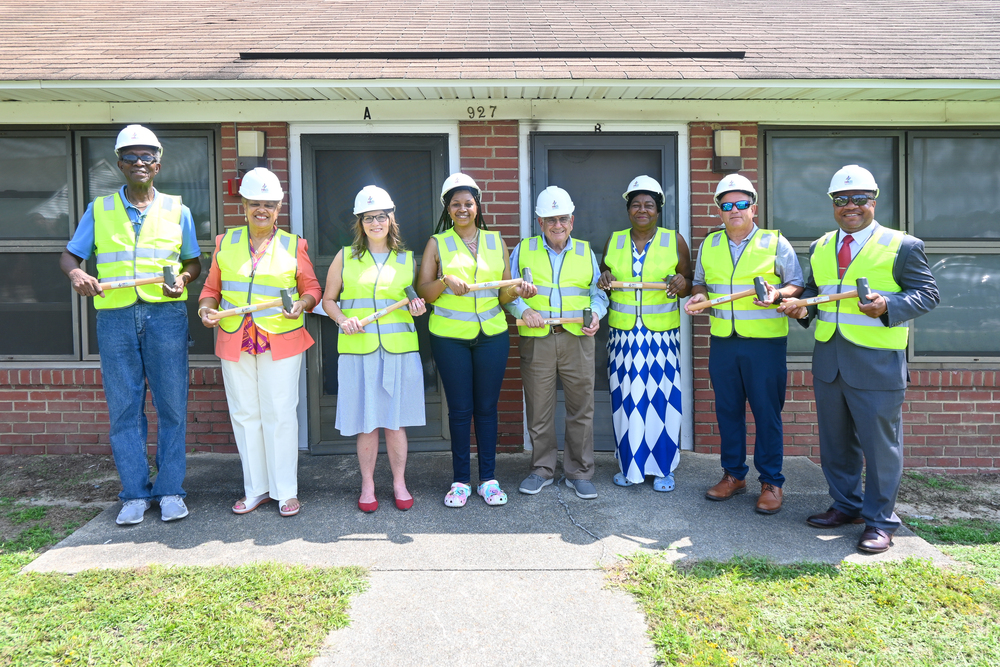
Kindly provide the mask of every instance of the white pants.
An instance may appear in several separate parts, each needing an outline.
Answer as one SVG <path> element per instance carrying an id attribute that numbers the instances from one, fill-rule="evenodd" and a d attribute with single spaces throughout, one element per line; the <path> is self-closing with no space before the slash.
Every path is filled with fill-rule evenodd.
<path id="1" fill-rule="evenodd" d="M 298 427 L 297 408 L 299 397 L 299 382 L 302 354 L 274 362 L 271 351 L 258 355 L 242 352 L 239 362 L 221 361 L 229 410 L 235 437 L 243 468 L 245 493 L 248 498 L 266 494 L 277 501 L 284 501 L 297 496 Z"/>

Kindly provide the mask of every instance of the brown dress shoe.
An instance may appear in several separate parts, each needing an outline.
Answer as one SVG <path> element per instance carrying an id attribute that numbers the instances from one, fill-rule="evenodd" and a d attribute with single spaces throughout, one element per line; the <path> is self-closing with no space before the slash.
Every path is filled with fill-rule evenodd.
<path id="1" fill-rule="evenodd" d="M 744 480 L 738 480 L 726 471 L 719 483 L 709 489 L 706 493 L 706 498 L 716 501 L 721 501 L 726 500 L 736 495 L 746 492 L 746 484 Z"/>
<path id="2" fill-rule="evenodd" d="M 872 553 L 881 553 L 887 551 L 892 545 L 892 534 L 876 527 L 866 525 L 866 527 L 856 547 L 862 551 Z"/>
<path id="3" fill-rule="evenodd" d="M 808 525 L 819 528 L 833 528 L 848 524 L 859 524 L 864 523 L 864 519 L 850 516 L 831 507 L 826 512 L 814 515 L 808 517 L 806 521 Z"/>
<path id="4" fill-rule="evenodd" d="M 761 483 L 761 493 L 756 504 L 756 512 L 763 514 L 774 514 L 781 510 L 783 493 L 782 488 L 768 483 Z"/>

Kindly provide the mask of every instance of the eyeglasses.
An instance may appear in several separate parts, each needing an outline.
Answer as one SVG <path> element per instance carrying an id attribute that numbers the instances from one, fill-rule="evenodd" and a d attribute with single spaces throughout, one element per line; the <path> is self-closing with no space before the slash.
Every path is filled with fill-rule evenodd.
<path id="1" fill-rule="evenodd" d="M 276 210 L 280 202 L 272 201 L 261 201 L 247 200 L 247 208 L 263 208 L 269 211 L 273 211 Z"/>
<path id="2" fill-rule="evenodd" d="M 571 216 L 556 216 L 544 218 L 541 218 L 542 223 L 550 226 L 554 226 L 558 225 L 565 226 L 569 225 L 571 221 Z"/>
<path id="3" fill-rule="evenodd" d="M 362 224 L 371 224 L 376 221 L 380 223 L 384 223 L 388 221 L 389 216 L 383 213 L 374 216 L 368 215 L 362 217 Z"/>
<path id="4" fill-rule="evenodd" d="M 736 209 L 741 211 L 746 210 L 752 206 L 752 202 L 748 200 L 739 200 L 741 201 L 723 203 L 719 205 L 720 209 L 725 212 L 731 212 L 735 205 Z"/>
<path id="5" fill-rule="evenodd" d="M 155 163 L 159 160 L 156 155 L 145 155 L 126 154 L 119 156 L 119 159 L 129 165 L 133 165 L 140 161 L 147 165 Z"/>
<path id="6" fill-rule="evenodd" d="M 836 196 L 832 198 L 833 204 L 838 207 L 846 207 L 849 201 L 859 207 L 865 206 L 870 200 L 872 201 L 876 199 L 875 197 L 865 194 L 856 194 L 858 195 L 844 196 Z"/>

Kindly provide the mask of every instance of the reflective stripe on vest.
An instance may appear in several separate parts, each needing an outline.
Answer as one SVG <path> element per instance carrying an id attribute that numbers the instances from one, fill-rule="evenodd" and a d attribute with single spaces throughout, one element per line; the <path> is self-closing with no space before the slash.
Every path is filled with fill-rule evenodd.
<path id="1" fill-rule="evenodd" d="M 538 289 L 538 294 L 526 300 L 527 305 L 539 313 L 543 318 L 582 317 L 584 309 L 590 307 L 590 286 L 593 280 L 593 263 L 589 242 L 569 238 L 570 247 L 565 249 L 558 276 L 553 277 L 552 257 L 545 247 L 541 235 L 520 241 L 518 255 L 518 265 L 522 275 L 525 268 L 531 268 L 534 283 Z M 548 335 L 551 327 L 547 325 L 539 328 L 520 326 L 519 331 L 522 336 L 539 337 Z M 577 336 L 584 336 L 581 324 L 569 323 L 562 325 L 565 330 Z M 559 294 L 561 307 L 557 309 L 551 305 L 553 294 Z"/>
<path id="2" fill-rule="evenodd" d="M 761 277 L 772 285 L 779 285 L 781 281 L 775 271 L 775 267 L 780 231 L 757 229 L 748 241 L 734 268 L 727 234 L 724 229 L 710 233 L 703 243 L 700 254 L 709 299 L 752 289 L 754 277 Z M 788 336 L 788 319 L 776 310 L 776 306 L 761 308 L 753 304 L 753 296 L 731 302 L 718 305 L 709 309 L 711 332 L 713 336 L 726 337 L 732 335 L 734 329 L 739 336 L 750 338 L 774 338 Z"/>
<path id="3" fill-rule="evenodd" d="M 879 226 L 852 261 L 842 279 L 838 277 L 838 265 L 836 253 L 837 232 L 830 232 L 818 241 L 810 259 L 814 279 L 822 294 L 835 294 L 856 289 L 856 278 L 863 277 L 868 279 L 871 291 L 886 294 L 900 293 L 902 289 L 894 279 L 892 270 L 905 233 Z M 907 347 L 908 323 L 886 328 L 880 318 L 871 318 L 861 313 L 858 298 L 817 304 L 816 340 L 824 342 L 830 340 L 836 329 L 847 340 L 859 346 L 868 348 L 902 350 Z"/>
<path id="4" fill-rule="evenodd" d="M 677 270 L 677 254 L 676 231 L 659 228 L 649 244 L 640 277 L 634 274 L 631 237 L 628 229 L 612 233 L 604 263 L 611 271 L 616 281 L 668 282 Z M 679 327 L 680 317 L 677 298 L 668 296 L 666 290 L 612 290 L 610 294 L 609 327 L 630 331 L 635 325 L 637 315 L 641 315 L 644 326 L 653 331 L 664 331 Z"/>
<path id="5" fill-rule="evenodd" d="M 476 338 L 481 331 L 487 335 L 497 335 L 507 328 L 506 318 L 499 303 L 497 290 L 484 290 L 457 296 L 450 289 L 446 289 L 434 302 L 429 321 L 429 331 L 437 336 L 470 340 Z M 469 284 L 502 280 L 505 265 L 503 248 L 499 233 L 479 229 L 476 257 L 472 254 L 453 228 L 443 233 L 434 235 L 437 242 L 442 272 L 459 278 Z"/>
<path id="6" fill-rule="evenodd" d="M 161 276 L 164 266 L 173 266 L 175 275 L 181 273 L 180 251 L 182 243 L 181 214 L 181 198 L 157 192 L 152 203 L 148 206 L 137 238 L 120 193 L 97 198 L 93 204 L 95 243 L 95 261 L 100 282 L 105 283 Z M 132 305 L 139 298 L 147 302 L 175 301 L 163 294 L 161 284 L 155 283 L 131 288 L 121 288 L 107 292 L 105 298 L 94 299 L 93 303 L 96 309 L 122 308 Z M 187 293 L 186 287 L 177 301 L 186 301 Z"/>
<path id="7" fill-rule="evenodd" d="M 254 270 L 250 250 L 250 237 L 247 227 L 228 230 L 220 243 L 215 260 L 221 271 L 222 297 L 220 304 L 222 310 L 270 301 L 280 297 L 280 290 L 284 288 L 289 290 L 293 298 L 297 297 L 297 236 L 278 229 Z M 250 313 L 256 326 L 269 333 L 280 334 L 300 328 L 304 325 L 304 314 L 295 319 L 285 318 L 281 306 Z M 245 315 L 234 315 L 222 319 L 219 325 L 222 330 L 232 334 L 240 329 Z"/>
<path id="8" fill-rule="evenodd" d="M 413 253 L 408 251 L 398 253 L 392 250 L 381 266 L 376 263 L 370 252 L 365 252 L 361 258 L 352 258 L 352 247 L 343 248 L 342 290 L 339 305 L 346 318 L 356 317 L 360 320 L 405 298 L 405 288 L 413 284 L 414 268 Z M 380 347 L 391 353 L 402 353 L 418 351 L 418 339 L 412 316 L 406 307 L 400 307 L 365 327 L 365 332 L 349 335 L 337 332 L 337 350 L 342 354 L 367 354 L 375 351 Z"/>

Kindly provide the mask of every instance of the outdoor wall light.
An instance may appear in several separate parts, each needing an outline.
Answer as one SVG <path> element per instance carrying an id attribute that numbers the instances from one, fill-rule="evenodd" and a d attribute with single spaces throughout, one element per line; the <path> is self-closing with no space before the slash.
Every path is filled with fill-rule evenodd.
<path id="1" fill-rule="evenodd" d="M 240 171 L 247 171 L 259 167 L 266 167 L 266 161 L 264 157 L 265 151 L 265 133 L 262 131 L 237 131 L 237 169 Z"/>
<path id="2" fill-rule="evenodd" d="M 741 134 L 739 130 L 715 130 L 714 135 L 714 143 L 713 172 L 736 172 L 742 168 L 741 151 Z"/>

